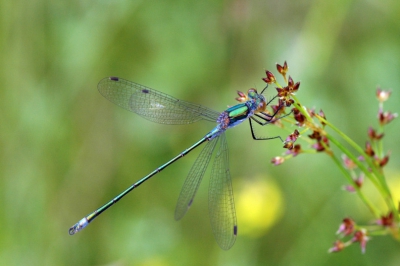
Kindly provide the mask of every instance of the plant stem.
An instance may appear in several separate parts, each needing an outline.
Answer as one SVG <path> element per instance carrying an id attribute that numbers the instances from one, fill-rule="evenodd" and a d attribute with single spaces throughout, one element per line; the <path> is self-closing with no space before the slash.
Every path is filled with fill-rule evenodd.
<path id="1" fill-rule="evenodd" d="M 347 179 L 350 184 L 352 184 L 353 187 L 358 195 L 361 199 L 374 215 L 374 216 L 378 218 L 380 217 L 380 213 L 378 209 L 372 204 L 356 184 L 350 174 L 343 166 L 340 160 L 332 153 L 330 156 L 341 171 Z"/>

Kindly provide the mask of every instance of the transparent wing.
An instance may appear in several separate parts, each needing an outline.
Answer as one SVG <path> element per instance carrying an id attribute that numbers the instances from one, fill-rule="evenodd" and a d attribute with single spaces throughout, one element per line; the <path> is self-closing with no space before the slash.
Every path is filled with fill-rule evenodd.
<path id="1" fill-rule="evenodd" d="M 194 198 L 198 189 L 205 172 L 212 156 L 215 147 L 217 142 L 218 142 L 218 138 L 214 138 L 208 142 L 201 152 L 197 158 L 190 171 L 187 177 L 183 186 L 176 206 L 175 213 L 175 219 L 180 220 L 186 213 L 192 204 Z"/>
<path id="2" fill-rule="evenodd" d="M 226 143 L 225 133 L 220 135 L 221 143 L 213 165 L 211 175 L 209 190 L 209 213 L 213 232 L 217 242 L 222 249 L 227 250 L 231 248 L 236 240 L 237 232 L 237 225 L 232 186 L 229 170 L 229 163 L 227 141 Z"/>
<path id="3" fill-rule="evenodd" d="M 215 122 L 219 115 L 219 113 L 203 106 L 180 100 L 168 95 L 150 88 L 116 77 L 109 77 L 101 80 L 98 85 L 99 92 L 107 99 L 125 109 L 135 113 L 153 122 L 165 124 L 186 124 L 196 122 L 200 120 L 206 120 Z"/>

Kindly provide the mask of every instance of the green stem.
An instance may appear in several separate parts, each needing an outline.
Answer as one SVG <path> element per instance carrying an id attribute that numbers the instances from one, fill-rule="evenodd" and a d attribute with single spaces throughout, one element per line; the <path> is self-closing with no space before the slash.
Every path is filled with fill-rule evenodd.
<path id="1" fill-rule="evenodd" d="M 349 183 L 353 186 L 356 192 L 361 199 L 374 215 L 379 218 L 380 217 L 380 213 L 379 211 L 368 199 L 356 184 L 355 182 L 348 171 L 344 168 L 340 160 L 332 153 L 330 156 L 341 171 L 347 179 Z"/>
<path id="2" fill-rule="evenodd" d="M 378 181 L 358 159 L 348 150 L 340 143 L 334 138 L 331 135 L 327 134 L 326 133 L 326 137 L 334 144 L 356 164 L 360 169 L 360 170 L 364 172 L 366 176 L 370 179 L 380 192 L 383 196 L 384 195 L 386 194 L 384 190 Z"/>
<path id="3" fill-rule="evenodd" d="M 332 124 L 322 117 L 316 114 L 316 117 L 327 125 L 331 128 L 338 134 L 348 143 L 359 153 L 363 156 L 368 165 L 373 171 L 378 180 L 382 182 L 383 179 L 384 181 L 384 178 L 381 173 L 377 168 L 376 166 L 369 157 L 360 146 L 359 146 L 351 139 L 345 134 L 337 128 Z M 390 190 L 389 192 L 388 188 L 386 192 L 390 193 Z M 359 162 L 355 159 L 355 163 Z"/>
<path id="4" fill-rule="evenodd" d="M 387 194 L 385 188 L 381 186 L 381 185 L 378 181 L 365 167 L 357 158 L 339 143 L 336 139 L 329 135 L 325 136 L 333 143 L 344 153 L 352 160 L 353 160 L 360 169 L 368 177 L 378 190 L 384 199 L 388 207 L 394 214 L 396 218 L 397 221 L 398 218 L 398 211 L 395 206 L 390 194 Z"/>
<path id="5" fill-rule="evenodd" d="M 291 95 L 291 98 L 295 101 L 294 104 L 297 109 L 306 117 L 308 121 L 312 123 L 313 121 L 306 109 L 302 107 L 302 106 L 295 95 Z"/>
<path id="6" fill-rule="evenodd" d="M 337 133 L 348 143 L 365 158 L 365 160 L 374 173 L 375 177 L 374 177 L 369 170 L 364 167 L 364 165 L 359 162 L 359 160 L 333 138 L 327 134 L 328 139 L 333 140 L 336 145 L 351 159 L 357 164 L 357 165 L 366 175 L 374 184 L 381 193 L 388 206 L 396 215 L 396 219 L 398 219 L 398 211 L 394 204 L 389 187 L 388 186 L 385 178 L 380 170 L 378 170 L 376 165 L 372 161 L 366 153 L 357 144 L 341 131 L 329 122 L 320 116 L 316 114 L 316 117 L 327 125 L 331 128 Z"/>
<path id="7" fill-rule="evenodd" d="M 327 137 L 346 154 L 349 158 L 353 160 L 357 165 L 366 175 L 374 184 L 377 188 L 390 207 L 394 206 L 391 197 L 387 196 L 390 195 L 390 191 L 388 190 L 387 186 L 383 185 L 383 189 L 379 183 L 377 179 L 365 168 L 363 164 L 361 164 L 359 160 L 331 136 L 326 134 Z M 361 148 L 353 141 L 346 135 L 322 117 L 316 114 L 315 115 L 319 120 L 332 128 L 336 132 L 346 141 L 368 160 L 369 158 Z M 306 117 L 309 122 L 314 123 L 308 112 L 300 105 L 299 101 L 295 95 L 291 95 L 292 99 L 295 101 L 294 104 L 297 109 Z M 370 168 L 374 169 L 376 168 L 369 159 Z M 374 175 L 379 174 L 378 172 Z M 377 178 L 380 179 L 382 178 Z M 382 182 L 385 183 L 387 182 Z"/>

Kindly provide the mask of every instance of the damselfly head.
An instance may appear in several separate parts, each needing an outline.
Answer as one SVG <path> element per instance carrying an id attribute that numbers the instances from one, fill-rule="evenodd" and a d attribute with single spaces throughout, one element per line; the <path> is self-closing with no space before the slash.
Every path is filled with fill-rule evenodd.
<path id="1" fill-rule="evenodd" d="M 248 97 L 252 99 L 256 98 L 258 94 L 257 90 L 253 88 L 252 88 L 248 90 Z"/>
<path id="2" fill-rule="evenodd" d="M 259 112 L 263 112 L 266 110 L 267 104 L 266 104 L 264 96 L 258 93 L 256 89 L 253 88 L 248 90 L 248 99 L 252 101 L 254 106 L 257 113 Z"/>

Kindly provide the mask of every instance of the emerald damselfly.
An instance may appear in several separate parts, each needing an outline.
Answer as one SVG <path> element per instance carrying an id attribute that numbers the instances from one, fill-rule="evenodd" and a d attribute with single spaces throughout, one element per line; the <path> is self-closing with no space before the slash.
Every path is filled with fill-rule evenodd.
<path id="1" fill-rule="evenodd" d="M 256 89 L 249 89 L 247 95 L 239 92 L 240 103 L 233 106 L 220 113 L 200 105 L 180 100 L 159 91 L 116 77 L 109 77 L 101 80 L 98 85 L 99 92 L 106 98 L 112 102 L 153 122 L 164 124 L 188 124 L 204 120 L 218 123 L 215 127 L 197 142 L 129 187 L 110 201 L 85 217 L 69 229 L 69 234 L 73 235 L 83 229 L 98 216 L 134 189 L 202 144 L 206 143 L 189 172 L 182 189 L 175 210 L 175 219 L 180 220 L 186 213 L 192 203 L 218 142 L 219 146 L 213 163 L 209 188 L 209 212 L 211 225 L 216 241 L 222 249 L 227 250 L 231 248 L 235 242 L 238 231 L 232 185 L 229 168 L 228 147 L 225 135 L 226 130 L 239 124 L 248 119 L 253 139 L 258 140 L 272 139 L 281 137 L 259 138 L 254 133 L 252 121 L 262 125 L 267 125 L 281 117 L 274 118 L 282 107 L 281 103 L 273 114 L 269 114 L 266 109 L 268 105 L 276 96 L 267 102 L 262 94 L 267 87 L 259 94 Z"/>

